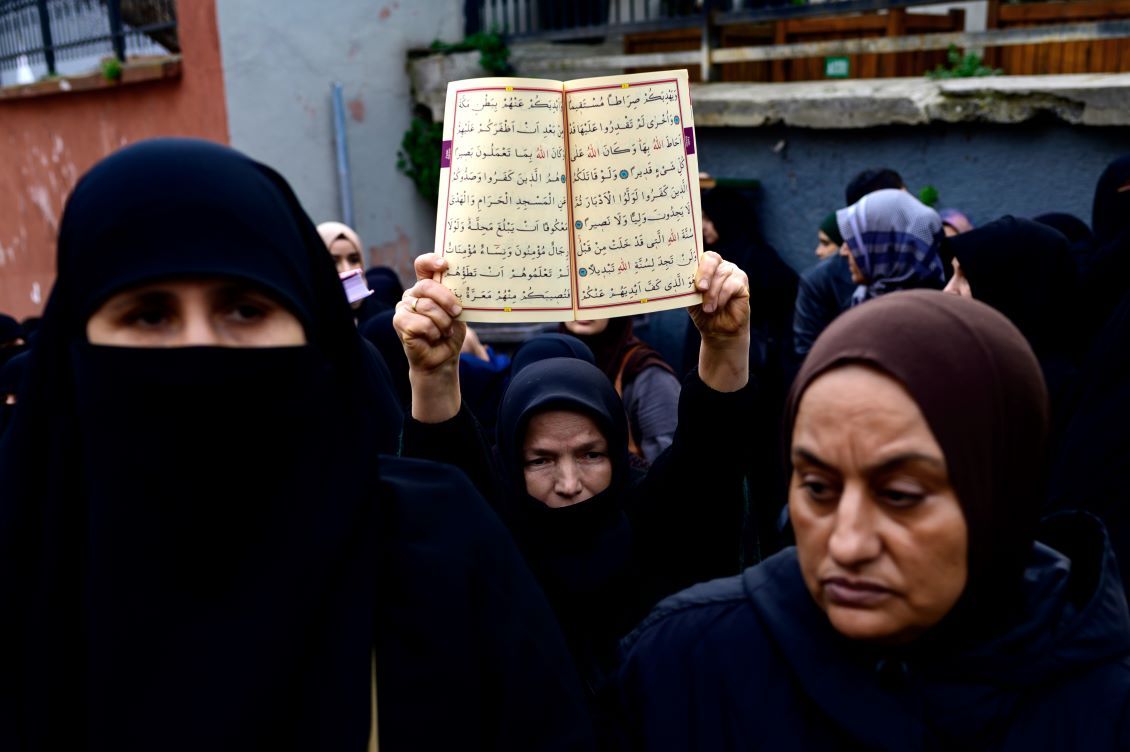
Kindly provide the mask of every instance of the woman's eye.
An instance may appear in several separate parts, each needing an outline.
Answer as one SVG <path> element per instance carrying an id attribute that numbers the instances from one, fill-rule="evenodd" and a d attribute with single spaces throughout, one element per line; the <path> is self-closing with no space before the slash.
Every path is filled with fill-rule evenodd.
<path id="1" fill-rule="evenodd" d="M 594 451 L 584 453 L 583 457 L 587 460 L 594 461 L 602 459 L 606 456 L 605 453 Z"/>
<path id="2" fill-rule="evenodd" d="M 249 302 L 233 305 L 229 313 L 230 317 L 241 323 L 246 323 L 258 320 L 264 317 L 267 311 L 264 306 Z"/>
<path id="3" fill-rule="evenodd" d="M 826 502 L 833 501 L 838 498 L 838 490 L 829 483 L 820 478 L 806 477 L 801 480 L 800 486 L 812 500 L 820 502 Z"/>
<path id="4" fill-rule="evenodd" d="M 923 491 L 889 487 L 880 490 L 879 495 L 880 499 L 885 503 L 891 506 L 898 507 L 910 507 L 920 502 L 926 497 Z"/>
<path id="5" fill-rule="evenodd" d="M 129 325 L 147 329 L 157 328 L 167 323 L 170 319 L 170 314 L 167 309 L 159 307 L 149 307 L 136 309 L 128 313 L 124 318 L 125 322 Z"/>
<path id="6" fill-rule="evenodd" d="M 544 458 L 533 458 L 535 459 L 530 459 L 525 462 L 525 467 L 539 467 L 544 466 L 548 464 L 548 459 Z"/>

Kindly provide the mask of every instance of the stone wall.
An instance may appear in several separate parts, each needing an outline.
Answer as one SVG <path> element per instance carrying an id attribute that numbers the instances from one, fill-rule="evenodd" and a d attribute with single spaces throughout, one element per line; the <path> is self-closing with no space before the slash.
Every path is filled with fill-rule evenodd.
<path id="1" fill-rule="evenodd" d="M 1130 127 L 1092 127 L 1070 124 L 1048 115 L 1020 123 L 936 123 L 916 126 L 892 125 L 860 129 L 816 129 L 773 125 L 756 128 L 698 128 L 700 167 L 720 177 L 756 178 L 759 182 L 758 220 L 766 237 L 789 263 L 799 270 L 815 262 L 816 228 L 827 213 L 844 205 L 844 186 L 863 168 L 885 166 L 898 170 L 913 192 L 928 184 L 938 188 L 942 206 L 962 209 L 976 225 L 1006 214 L 1028 217 L 1053 210 L 1071 212 L 1089 222 L 1095 182 L 1109 161 L 1130 151 Z"/>

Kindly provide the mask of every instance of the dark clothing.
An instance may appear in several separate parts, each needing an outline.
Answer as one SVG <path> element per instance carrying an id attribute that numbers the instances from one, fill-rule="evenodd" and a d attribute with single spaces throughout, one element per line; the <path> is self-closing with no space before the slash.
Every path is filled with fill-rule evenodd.
<path id="1" fill-rule="evenodd" d="M 1059 446 L 1074 400 L 1074 390 L 1080 353 L 1076 266 L 1068 239 L 1056 229 L 1036 221 L 1006 216 L 967 232 L 945 239 L 943 255 L 956 258 L 972 290 L 974 298 L 991 306 L 1008 317 L 1027 339 L 1037 357 L 1049 392 L 1051 412 L 1051 447 Z"/>
<path id="2" fill-rule="evenodd" d="M 585 502 L 553 510 L 526 496 L 511 493 L 506 471 L 496 470 L 471 414 L 464 408 L 455 418 L 440 424 L 406 423 L 403 454 L 453 464 L 464 470 L 500 513 L 514 535 L 555 610 L 585 684 L 595 693 L 615 663 L 616 644 L 659 599 L 689 584 L 739 570 L 739 546 L 743 517 L 742 470 L 749 448 L 744 416 L 752 414 L 753 385 L 731 394 L 712 391 L 693 373 L 686 381 L 680 397 L 678 429 L 673 443 L 642 479 L 632 480 L 623 468 L 627 459 L 616 457 L 616 439 L 624 441 L 622 429 L 613 428 L 608 440 L 613 453 L 614 487 Z M 508 444 L 500 421 L 500 456 Z M 545 403 L 561 405 L 560 397 Z"/>
<path id="3" fill-rule="evenodd" d="M 1092 226 L 1094 234 L 1094 249 L 1086 258 L 1080 269 L 1080 298 L 1086 323 L 1083 334 L 1089 342 L 1104 325 L 1122 299 L 1130 290 L 1130 188 L 1130 154 L 1112 161 L 1104 171 L 1097 184 L 1093 203 Z"/>
<path id="4" fill-rule="evenodd" d="M 841 313 L 850 307 L 856 286 L 852 280 L 850 268 L 846 259 L 837 254 L 821 261 L 801 274 L 796 301 L 793 329 L 794 348 L 798 357 L 803 358 L 822 331 Z"/>
<path id="5" fill-rule="evenodd" d="M 1082 368 L 1079 380 L 1079 399 L 1052 467 L 1050 497 L 1054 509 L 1085 509 L 1099 516 L 1109 531 L 1112 546 L 1121 567 L 1123 584 L 1130 587 L 1130 486 L 1125 477 L 1130 464 L 1130 294 L 1128 294 L 1100 332 L 1095 345 Z"/>
<path id="6" fill-rule="evenodd" d="M 374 523 L 376 562 L 376 657 L 381 749 L 426 750 L 583 750 L 592 748 L 592 732 L 583 696 L 569 664 L 561 634 L 509 534 L 462 474 L 429 462 L 381 458 L 382 489 L 389 491 Z"/>
<path id="7" fill-rule="evenodd" d="M 1126 750 L 1130 746 L 1130 620 L 1113 556 L 1094 518 L 1059 520 L 1060 528 L 1051 534 L 1057 548 L 1035 545 L 1023 583 L 1023 608 L 1002 632 L 961 648 L 888 649 L 848 640 L 835 631 L 806 589 L 794 549 L 788 549 L 739 576 L 700 585 L 664 601 L 624 644 L 625 662 L 619 680 L 625 718 L 627 750 L 886 750 L 897 752 L 936 750 Z"/>
<path id="8" fill-rule="evenodd" d="M 512 358 L 510 369 L 511 375 L 515 375 L 529 365 L 552 357 L 574 357 L 595 365 L 595 358 L 588 346 L 575 336 L 563 333 L 543 333 L 531 338 L 521 345 Z"/>
<path id="9" fill-rule="evenodd" d="M 497 518 L 459 475 L 427 464 L 377 459 L 397 420 L 372 354 L 364 349 L 329 254 L 292 190 L 276 172 L 230 149 L 200 141 L 172 139 L 139 143 L 106 158 L 81 179 L 68 201 L 60 228 L 57 283 L 48 302 L 14 421 L 0 441 L 0 748 L 6 750 L 363 749 L 370 734 L 373 664 L 375 659 L 381 748 L 582 749 L 589 747 L 582 695 L 547 605 Z M 247 281 L 285 306 L 303 326 L 304 344 L 263 347 L 129 347 L 90 343 L 84 323 L 106 299 L 137 284 L 187 277 Z M 137 315 L 171 318 L 163 298 L 137 306 Z M 437 703 L 450 723 L 432 723 Z"/>

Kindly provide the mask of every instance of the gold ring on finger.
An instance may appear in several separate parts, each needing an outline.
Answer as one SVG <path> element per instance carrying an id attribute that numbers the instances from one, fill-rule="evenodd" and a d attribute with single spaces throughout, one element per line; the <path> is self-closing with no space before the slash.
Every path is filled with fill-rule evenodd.
<path id="1" fill-rule="evenodd" d="M 414 314 L 415 313 L 417 312 L 417 306 L 419 302 L 420 298 L 414 298 L 412 306 L 412 310 Z"/>

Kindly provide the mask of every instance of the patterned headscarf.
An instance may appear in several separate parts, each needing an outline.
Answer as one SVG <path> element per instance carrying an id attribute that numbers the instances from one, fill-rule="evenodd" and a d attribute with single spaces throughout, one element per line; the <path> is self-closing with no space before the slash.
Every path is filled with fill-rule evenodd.
<path id="1" fill-rule="evenodd" d="M 895 290 L 922 288 L 941 289 L 944 283 L 943 265 L 938 250 L 944 234 L 942 221 L 937 212 L 921 203 L 907 192 L 895 189 L 884 189 L 867 195 L 851 206 L 837 211 L 837 224 L 859 269 L 867 281 L 858 287 L 853 296 L 853 305 Z"/>

